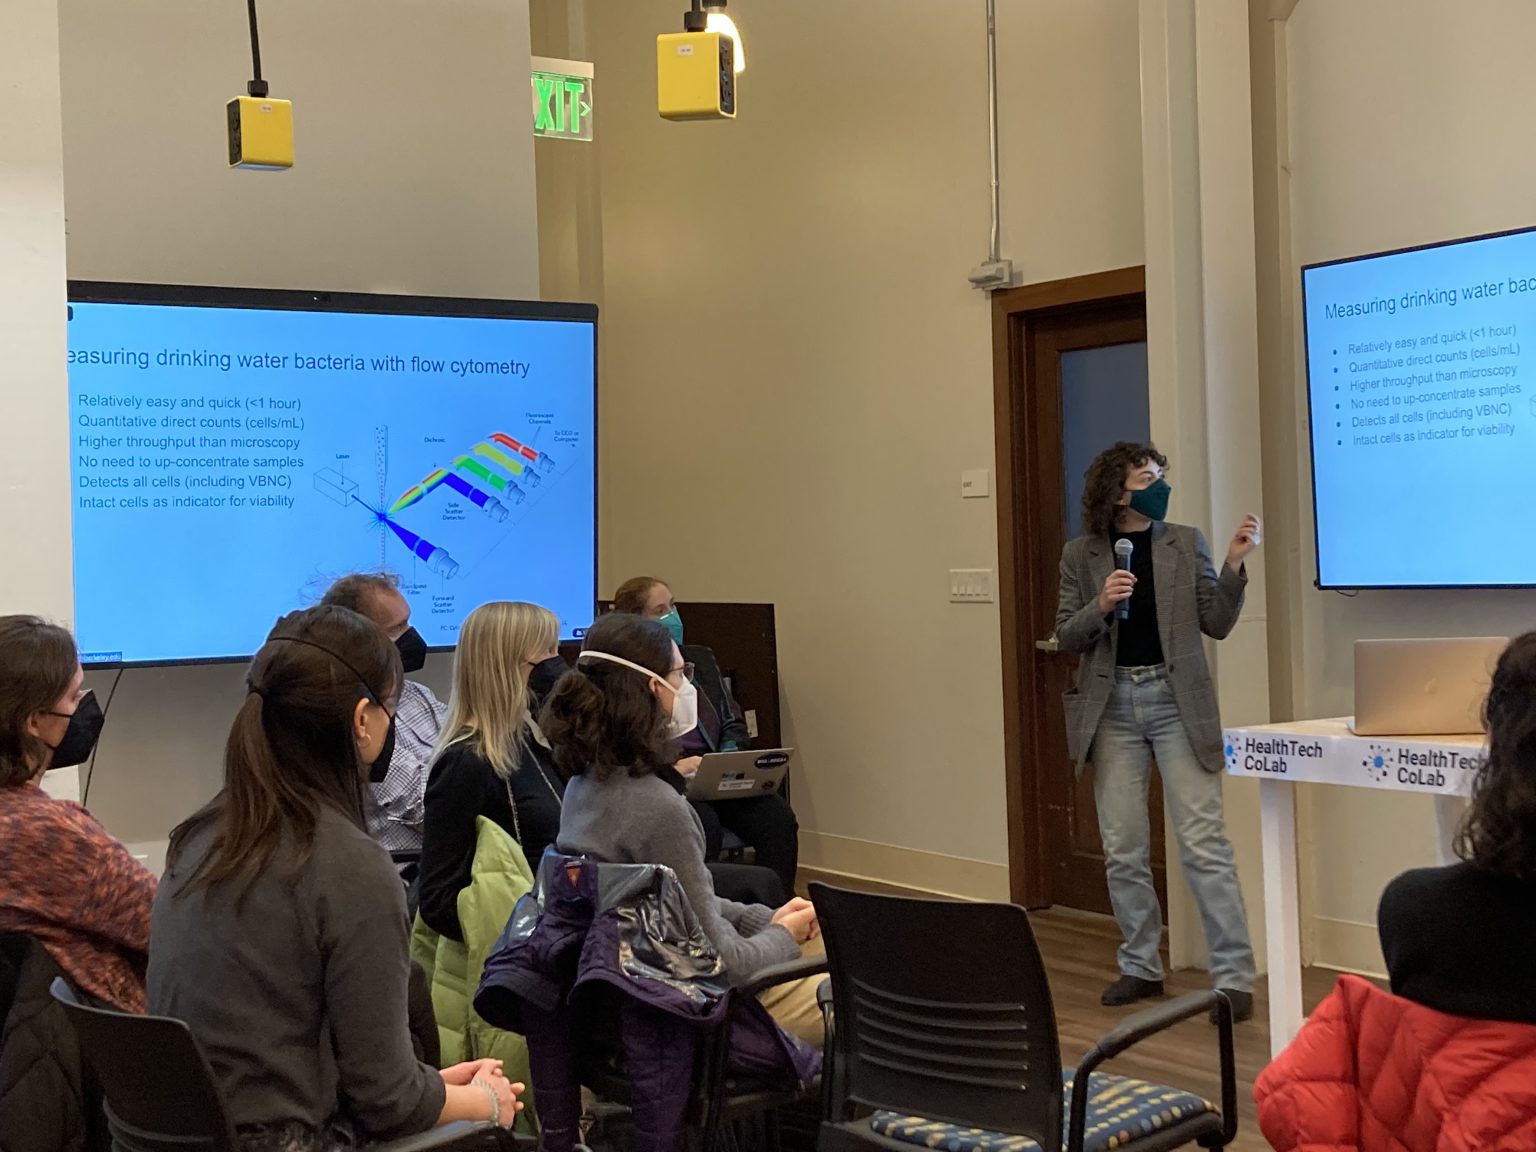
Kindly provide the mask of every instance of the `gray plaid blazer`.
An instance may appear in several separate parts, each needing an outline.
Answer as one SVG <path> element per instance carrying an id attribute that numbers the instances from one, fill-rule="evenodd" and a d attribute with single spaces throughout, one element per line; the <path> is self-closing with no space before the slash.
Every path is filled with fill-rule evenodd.
<path id="1" fill-rule="evenodd" d="M 1223 640 L 1235 627 L 1243 605 L 1247 580 L 1246 569 L 1234 574 L 1224 563 L 1218 576 L 1203 534 L 1193 527 L 1162 523 L 1152 527 L 1153 578 L 1160 638 L 1169 680 L 1193 749 L 1206 771 L 1219 772 L 1223 769 L 1222 729 L 1215 690 L 1204 653 L 1202 634 Z M 1055 631 L 1059 651 L 1081 654 L 1075 685 L 1064 697 L 1069 751 L 1079 774 L 1087 760 L 1099 723 L 1114 686 L 1118 629 L 1114 620 L 1100 614 L 1094 601 L 1115 564 L 1110 540 L 1084 536 L 1070 541 L 1063 550 Z"/>

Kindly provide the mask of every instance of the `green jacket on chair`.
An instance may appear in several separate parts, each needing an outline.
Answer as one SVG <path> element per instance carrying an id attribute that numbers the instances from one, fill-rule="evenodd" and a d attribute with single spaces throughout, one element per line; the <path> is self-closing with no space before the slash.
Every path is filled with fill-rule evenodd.
<path id="1" fill-rule="evenodd" d="M 427 972 L 441 1043 L 441 1059 L 444 1067 L 469 1060 L 500 1059 L 508 1080 L 529 1084 L 529 1060 L 524 1037 L 494 1028 L 476 1014 L 471 1004 L 486 962 L 519 899 L 533 888 L 533 874 L 517 843 L 494 822 L 482 816 L 476 819 L 477 838 L 470 885 L 458 895 L 458 916 L 466 937 L 463 943 L 438 935 L 417 916 L 411 944 L 412 956 Z M 531 1106 L 531 1090 L 522 1097 Z"/>

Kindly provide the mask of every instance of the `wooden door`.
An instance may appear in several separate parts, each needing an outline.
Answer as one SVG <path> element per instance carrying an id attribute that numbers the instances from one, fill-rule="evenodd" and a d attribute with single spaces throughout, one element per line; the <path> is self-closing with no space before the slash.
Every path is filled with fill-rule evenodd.
<path id="1" fill-rule="evenodd" d="M 1149 439 L 1146 379 L 1146 322 L 1140 268 L 1016 290 L 994 299 L 994 314 L 1000 344 L 999 414 L 1000 580 L 1004 632 L 1005 730 L 1009 776 L 1010 856 L 1014 899 L 1029 906 L 1057 905 L 1107 914 L 1110 910 L 1089 766 L 1079 779 L 1067 754 L 1061 696 L 1071 685 L 1076 659 L 1052 649 L 1061 550 L 1068 539 L 1079 534 L 1082 474 L 1095 454 L 1119 439 Z M 1149 795 L 1154 881 L 1166 908 L 1164 833 L 1160 783 L 1154 779 Z"/>

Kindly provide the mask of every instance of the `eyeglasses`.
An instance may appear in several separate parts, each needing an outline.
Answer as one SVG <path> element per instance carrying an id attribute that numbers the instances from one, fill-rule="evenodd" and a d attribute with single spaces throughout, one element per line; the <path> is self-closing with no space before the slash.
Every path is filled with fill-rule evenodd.
<path id="1" fill-rule="evenodd" d="M 685 662 L 681 667 L 672 669 L 669 675 L 674 675 L 680 673 L 690 682 L 695 680 L 696 666 L 694 662 Z"/>

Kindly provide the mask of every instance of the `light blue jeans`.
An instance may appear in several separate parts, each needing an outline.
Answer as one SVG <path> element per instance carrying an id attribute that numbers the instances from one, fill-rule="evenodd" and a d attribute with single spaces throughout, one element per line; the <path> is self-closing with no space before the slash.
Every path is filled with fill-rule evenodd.
<path id="1" fill-rule="evenodd" d="M 1164 668 L 1118 668 L 1114 689 L 1098 726 L 1090 756 L 1111 903 L 1125 942 L 1117 952 L 1120 972 L 1146 980 L 1161 980 L 1164 973 L 1159 950 L 1164 923 L 1153 883 L 1148 794 L 1153 759 L 1162 778 L 1166 809 L 1177 841 L 1183 869 L 1201 915 L 1214 985 L 1225 990 L 1252 991 L 1255 965 L 1231 844 L 1225 835 L 1221 774 L 1206 772 L 1192 750 Z"/>

